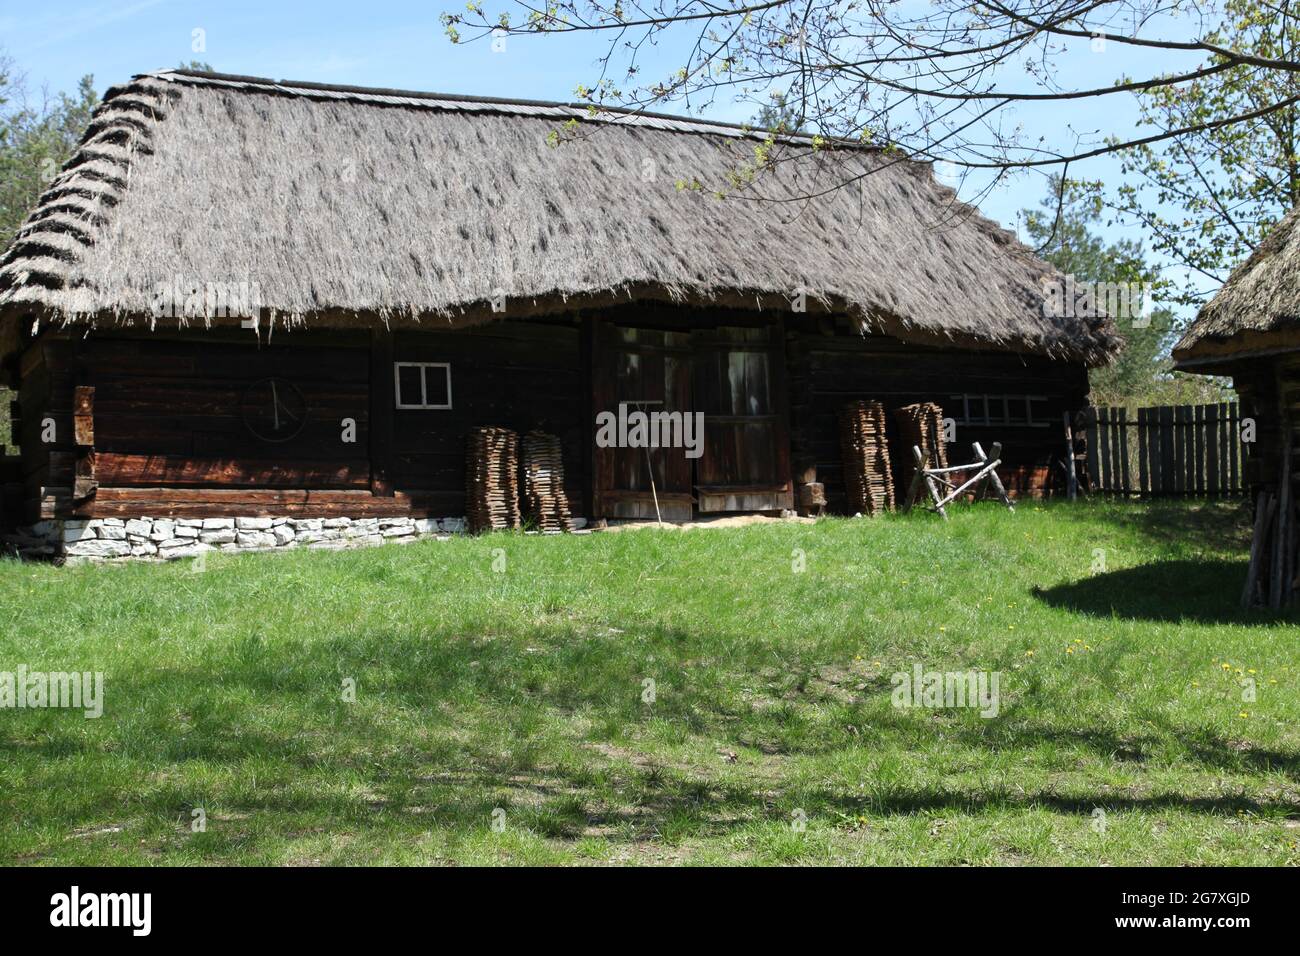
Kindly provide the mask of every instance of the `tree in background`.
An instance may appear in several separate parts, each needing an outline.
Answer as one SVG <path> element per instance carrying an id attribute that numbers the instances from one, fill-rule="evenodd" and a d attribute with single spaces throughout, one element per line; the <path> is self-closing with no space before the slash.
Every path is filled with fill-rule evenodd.
<path id="1" fill-rule="evenodd" d="M 774 134 L 788 134 L 800 132 L 804 129 L 804 118 L 797 103 L 791 103 L 785 93 L 775 92 L 770 96 L 771 101 L 759 109 L 751 124 L 755 129 L 764 130 Z"/>
<path id="2" fill-rule="evenodd" d="M 67 160 L 83 135 L 98 100 L 91 75 L 83 77 L 74 96 L 61 93 L 54 97 L 42 95 L 39 105 L 34 103 L 21 77 L 15 73 L 12 61 L 0 55 L 0 251 L 9 246 L 22 223 L 42 193 Z M 0 386 L 0 453 L 14 445 L 9 416 L 10 391 Z"/>
<path id="3" fill-rule="evenodd" d="M 455 43 L 532 34 L 587 36 L 602 47 L 574 92 L 597 112 L 604 106 L 657 110 L 674 103 L 698 113 L 716 102 L 746 103 L 760 109 L 778 91 L 801 119 L 804 131 L 826 143 L 846 142 L 898 150 L 917 159 L 950 162 L 959 176 L 979 171 L 978 181 L 1025 169 L 1066 178 L 1087 160 L 1149 146 L 1172 147 L 1188 136 L 1270 122 L 1300 104 L 1299 65 L 1288 44 L 1273 44 L 1262 20 L 1279 12 L 1274 0 L 1254 0 L 1256 13 L 1240 44 L 1218 31 L 1220 2 L 1243 5 L 1253 0 L 928 0 L 924 3 L 846 0 L 561 0 L 468 0 L 464 7 L 441 14 L 447 36 Z M 1188 91 L 1228 74 L 1270 77 L 1276 96 L 1228 98 L 1185 123 L 1160 128 L 1077 130 L 1065 123 L 1053 139 L 1033 136 L 1016 117 L 1019 108 L 1163 93 L 1170 102 L 1193 98 Z M 1149 53 L 1138 76 L 1107 81 L 1095 56 L 1109 48 Z M 863 172 L 846 169 L 843 185 L 850 185 Z M 765 162 L 777 162 L 776 150 L 767 149 Z"/>
<path id="4" fill-rule="evenodd" d="M 0 60 L 0 248 L 6 248 L 41 194 L 69 157 L 81 138 L 99 101 L 90 75 L 82 77 L 75 94 L 42 95 L 40 103 L 34 103 L 20 76 L 14 73 L 11 61 Z"/>
<path id="5" fill-rule="evenodd" d="M 1254 250 L 1268 230 L 1300 200 L 1300 158 L 1298 154 L 1300 77 L 1298 73 L 1237 65 L 1193 80 L 1181 88 L 1161 87 L 1137 92 L 1145 123 L 1162 130 L 1196 127 L 1195 131 L 1176 138 L 1138 147 L 1122 155 L 1126 181 L 1107 202 L 1125 218 L 1143 225 L 1154 250 L 1186 268 L 1189 280 L 1174 293 L 1174 301 L 1195 305 L 1216 292 L 1231 270 Z M 1225 0 L 1220 24 L 1206 39 L 1216 46 L 1294 61 L 1300 48 L 1300 24 L 1293 18 L 1289 0 Z M 1215 120 L 1284 103 L 1248 123 L 1211 125 Z M 1224 58 L 1212 54 L 1206 65 L 1220 65 Z"/>
<path id="6" fill-rule="evenodd" d="M 1053 183 L 1039 210 L 1025 210 L 1024 217 L 1028 237 L 1039 246 L 1039 253 L 1064 273 L 1073 276 L 1078 283 L 1129 283 L 1149 285 L 1158 301 L 1167 283 L 1161 280 L 1158 267 L 1148 262 L 1142 244 L 1127 240 L 1109 244 L 1092 230 L 1101 223 L 1105 205 L 1095 184 Z M 1131 407 L 1221 401 L 1225 398 L 1223 383 L 1205 377 L 1172 372 L 1168 356 L 1176 325 L 1173 312 L 1167 308 L 1154 308 L 1146 317 L 1120 316 L 1114 322 L 1126 345 L 1113 364 L 1090 372 L 1093 404 Z"/>

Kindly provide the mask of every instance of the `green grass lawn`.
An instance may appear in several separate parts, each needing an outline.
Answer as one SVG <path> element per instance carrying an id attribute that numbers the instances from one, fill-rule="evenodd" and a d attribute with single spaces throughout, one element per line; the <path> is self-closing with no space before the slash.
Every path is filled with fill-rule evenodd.
<path id="1" fill-rule="evenodd" d="M 0 710 L 0 862 L 61 864 L 794 863 L 893 864 L 1300 864 L 1300 632 L 1294 620 L 1238 611 L 1247 533 L 1241 505 L 1090 504 L 959 508 L 947 524 L 930 515 L 690 531 L 648 530 L 560 538 L 501 534 L 342 553 L 217 556 L 198 574 L 188 564 L 63 567 L 0 561 L 0 667 L 105 672 L 105 712 L 98 721 L 71 710 Z M 891 675 L 920 663 L 929 671 L 981 669 L 1000 673 L 1001 713 L 893 707 Z M 1256 701 L 1242 701 L 1245 678 L 1256 680 Z M 195 808 L 206 814 L 206 832 L 192 832 Z"/>

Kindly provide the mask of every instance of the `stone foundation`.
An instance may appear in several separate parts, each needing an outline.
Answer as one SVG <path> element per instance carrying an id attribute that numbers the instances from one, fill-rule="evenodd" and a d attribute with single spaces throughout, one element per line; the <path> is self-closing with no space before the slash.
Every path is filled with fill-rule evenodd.
<path id="1" fill-rule="evenodd" d="M 129 560 L 171 560 L 196 557 L 203 553 L 278 551 L 299 548 L 335 550 L 439 537 L 466 532 L 465 518 L 453 517 L 443 519 L 399 517 L 371 518 L 291 518 L 253 517 L 192 519 L 190 518 L 102 518 L 83 520 L 45 520 L 3 537 L 22 557 L 90 561 Z M 581 529 L 587 524 L 585 518 L 574 518 L 575 527 Z"/>
<path id="2" fill-rule="evenodd" d="M 167 560 L 195 557 L 203 553 L 272 551 L 296 548 L 339 549 L 413 540 L 464 532 L 464 518 L 288 518 L 254 517 L 189 519 L 148 517 L 42 521 L 7 537 L 23 557 L 67 558 L 68 562 L 86 560 L 98 561 L 122 559 Z"/>

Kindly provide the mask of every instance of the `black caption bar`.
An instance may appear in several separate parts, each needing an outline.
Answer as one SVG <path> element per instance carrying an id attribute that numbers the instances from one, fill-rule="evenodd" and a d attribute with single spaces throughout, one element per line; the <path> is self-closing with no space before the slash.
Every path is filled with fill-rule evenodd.
<path id="1" fill-rule="evenodd" d="M 992 932 L 1045 929 L 1071 940 L 1166 937 L 1184 942 L 1191 936 L 1228 945 L 1257 930 L 1279 932 L 1294 915 L 1295 872 L 1253 869 L 903 869 L 664 870 L 282 869 L 31 869 L 0 869 L 0 909 L 10 942 L 30 936 L 73 937 L 81 945 L 99 936 L 123 944 L 268 941 L 339 944 L 351 937 L 373 940 L 374 931 L 425 933 L 433 926 L 486 929 L 495 944 L 514 935 L 532 945 L 564 924 L 570 933 L 617 923 L 653 934 L 657 923 L 669 941 L 689 917 L 695 938 L 715 932 L 733 944 L 747 935 L 765 933 L 773 920 L 815 925 L 829 919 L 867 931 L 886 926 Z"/>

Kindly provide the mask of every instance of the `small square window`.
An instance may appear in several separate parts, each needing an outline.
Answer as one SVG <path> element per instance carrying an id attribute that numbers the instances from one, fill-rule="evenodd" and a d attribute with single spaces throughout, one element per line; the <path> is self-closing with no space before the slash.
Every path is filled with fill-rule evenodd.
<path id="1" fill-rule="evenodd" d="M 396 403 L 397 409 L 452 409 L 450 363 L 415 363 L 399 362 L 394 364 Z"/>

